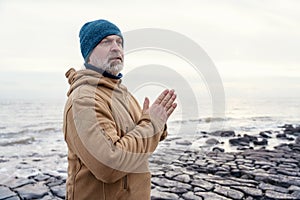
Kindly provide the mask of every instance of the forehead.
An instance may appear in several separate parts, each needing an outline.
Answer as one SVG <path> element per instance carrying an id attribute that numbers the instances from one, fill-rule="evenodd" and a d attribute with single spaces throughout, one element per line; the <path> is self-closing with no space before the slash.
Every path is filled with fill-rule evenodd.
<path id="1" fill-rule="evenodd" d="M 122 39 L 120 36 L 116 35 L 110 35 L 106 37 L 103 39 L 115 40 Z"/>

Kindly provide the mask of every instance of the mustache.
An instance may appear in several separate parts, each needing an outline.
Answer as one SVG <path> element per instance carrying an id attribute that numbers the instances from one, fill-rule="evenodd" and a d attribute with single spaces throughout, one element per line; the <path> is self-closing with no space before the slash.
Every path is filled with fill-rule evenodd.
<path id="1" fill-rule="evenodd" d="M 123 56 L 119 54 L 112 54 L 108 56 L 108 59 L 109 61 L 115 59 L 120 59 L 123 63 Z"/>

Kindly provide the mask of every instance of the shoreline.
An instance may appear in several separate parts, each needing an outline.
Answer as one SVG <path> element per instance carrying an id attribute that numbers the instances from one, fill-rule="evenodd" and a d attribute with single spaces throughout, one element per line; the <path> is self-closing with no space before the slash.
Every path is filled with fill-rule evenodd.
<path id="1" fill-rule="evenodd" d="M 151 199 L 202 199 L 206 200 L 223 199 L 300 199 L 300 126 L 284 125 L 280 133 L 275 133 L 262 131 L 257 135 L 252 137 L 235 135 L 229 131 L 223 131 L 208 133 L 203 132 L 197 139 L 208 146 L 202 149 L 197 145 L 191 145 L 192 142 L 181 137 L 169 137 L 150 158 L 150 167 L 152 174 L 152 184 Z M 0 156 L 0 199 L 12 200 L 25 199 L 65 199 L 65 185 L 67 174 L 67 154 L 56 149 L 52 148 L 47 155 L 36 153 L 20 156 Z M 215 138 L 224 138 L 231 144 L 237 143 L 237 151 L 228 152 L 222 147 L 222 143 Z M 264 139 L 271 140 L 267 136 L 274 137 L 281 141 L 279 145 L 275 146 L 273 150 L 268 149 Z M 253 147 L 255 141 L 262 143 Z M 65 141 L 57 140 L 58 144 Z M 64 145 L 58 147 L 63 149 Z"/>

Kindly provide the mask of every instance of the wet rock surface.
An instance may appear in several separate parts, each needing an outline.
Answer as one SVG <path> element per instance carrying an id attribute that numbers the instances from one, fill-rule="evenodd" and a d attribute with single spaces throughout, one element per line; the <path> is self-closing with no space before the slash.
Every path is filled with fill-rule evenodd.
<path id="1" fill-rule="evenodd" d="M 65 199 L 65 178 L 61 176 L 58 176 L 50 174 L 41 174 L 43 173 L 37 175 L 26 178 L 22 178 L 14 177 L 8 181 L 0 183 L 0 199 L 5 199 L 9 200 L 16 199 L 50 199 Z"/>
<path id="2" fill-rule="evenodd" d="M 173 162 L 172 165 L 159 169 L 165 173 L 158 174 L 154 174 L 152 199 L 172 199 L 167 196 L 174 193 L 178 199 L 258 199 L 300 199 L 300 156 L 299 145 L 295 144 L 277 146 L 277 149 L 272 151 L 263 149 L 259 150 L 247 150 L 240 152 L 231 153 L 217 152 L 210 152 L 206 154 L 195 151 L 185 151 L 178 161 Z"/>
<path id="3" fill-rule="evenodd" d="M 162 147 L 162 151 L 157 151 L 150 159 L 150 168 L 152 172 L 151 199 L 214 200 L 242 199 L 249 200 L 260 199 L 264 200 L 295 199 L 300 199 L 300 145 L 297 139 L 291 143 L 282 143 L 278 145 L 272 150 L 264 148 L 267 143 L 257 144 L 260 148 L 246 148 L 242 150 L 234 152 L 226 152 L 220 147 L 214 147 L 209 151 L 205 151 L 195 148 L 187 148 L 191 143 L 188 139 L 179 137 L 175 138 L 169 137 Z M 8 174 L 0 173 L 0 199 L 12 200 L 29 199 L 41 199 L 46 200 L 65 199 L 66 169 L 67 160 L 66 154 L 54 152 L 46 156 L 35 154 L 21 158 L 15 156 L 9 157 L 0 157 L 0 163 L 9 165 L 17 171 L 13 174 Z M 237 137 L 243 139 L 233 144 L 243 147 L 255 142 L 268 140 L 271 137 L 276 137 L 276 134 L 270 131 L 260 132 L 258 136 L 249 136 Z M 289 137 L 297 138 L 300 134 L 299 127 L 287 126 L 283 128 L 283 132 Z M 232 136 L 236 137 L 234 131 L 228 131 L 224 132 L 214 132 L 213 134 L 222 137 L 228 137 Z M 63 165 L 53 166 L 53 162 L 58 164 L 63 162 Z M 173 141 L 176 145 L 169 145 Z M 285 137 L 283 141 L 287 141 Z"/>

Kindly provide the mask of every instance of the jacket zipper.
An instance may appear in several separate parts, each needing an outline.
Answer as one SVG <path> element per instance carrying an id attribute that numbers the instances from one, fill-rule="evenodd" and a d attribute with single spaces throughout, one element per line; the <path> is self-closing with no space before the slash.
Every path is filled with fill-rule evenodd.
<path id="1" fill-rule="evenodd" d="M 127 182 L 127 175 L 125 175 L 123 179 L 123 189 L 126 190 L 127 190 L 128 185 Z"/>
<path id="2" fill-rule="evenodd" d="M 73 188 L 73 195 L 72 193 L 73 199 L 75 199 L 75 196 L 74 196 L 76 192 L 75 189 L 76 188 L 75 185 L 77 184 L 76 181 L 77 176 L 80 171 L 82 167 L 81 161 L 78 157 L 78 160 L 79 168 L 77 169 L 76 170 L 75 176 L 73 178 L 73 185 L 74 183 Z M 76 167 L 77 168 L 78 164 Z"/>

